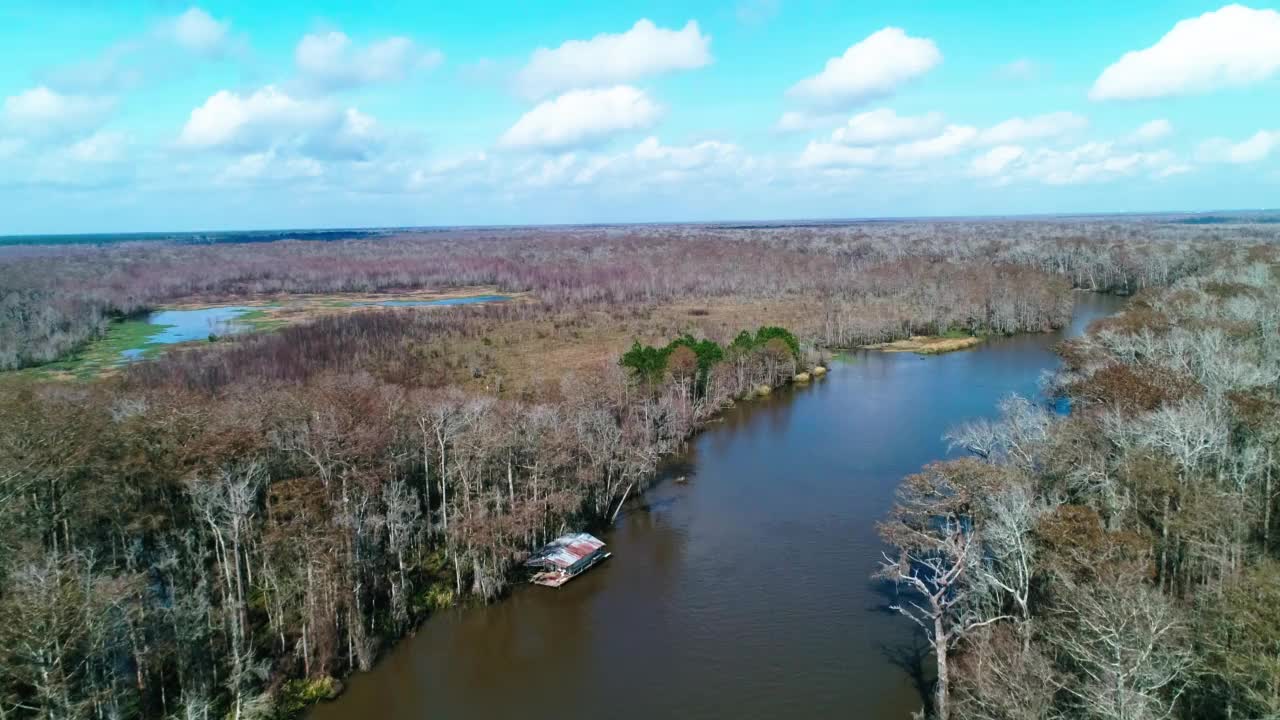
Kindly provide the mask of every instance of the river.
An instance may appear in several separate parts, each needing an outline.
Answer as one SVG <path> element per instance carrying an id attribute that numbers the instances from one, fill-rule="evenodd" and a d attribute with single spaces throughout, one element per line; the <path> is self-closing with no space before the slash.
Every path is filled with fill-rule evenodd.
<path id="1" fill-rule="evenodd" d="M 1058 365 L 1051 346 L 1123 305 L 1120 298 L 1079 293 L 1072 326 L 1059 333 L 993 339 L 971 350 L 933 357 L 862 351 L 834 364 L 826 379 L 736 407 L 691 441 L 689 448 L 666 472 L 689 476 L 686 483 L 660 482 L 622 514 L 615 528 L 603 536 L 614 557 L 560 589 L 522 586 L 494 605 L 441 612 L 381 660 L 373 671 L 352 677 L 343 696 L 310 712 L 311 720 L 379 718 L 731 718 L 830 717 L 903 720 L 920 705 L 929 680 L 921 675 L 921 648 L 909 621 L 887 611 L 887 589 L 869 579 L 881 551 L 874 526 L 885 515 L 901 478 L 948 454 L 941 434 L 964 419 L 993 415 L 998 400 L 1012 391 L 1037 398 L 1041 375 Z"/>

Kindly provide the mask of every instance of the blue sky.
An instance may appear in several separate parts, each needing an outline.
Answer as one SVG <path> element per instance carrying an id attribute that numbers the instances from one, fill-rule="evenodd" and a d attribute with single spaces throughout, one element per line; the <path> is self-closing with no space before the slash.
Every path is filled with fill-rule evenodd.
<path id="1" fill-rule="evenodd" d="M 1187 2 L 859 2 L 768 0 L 641 3 L 207 2 L 203 3 L 9 0 L 0 17 L 0 234 L 302 227 L 550 223 L 1193 210 L 1276 207 L 1280 181 L 1280 15 L 1274 6 Z"/>

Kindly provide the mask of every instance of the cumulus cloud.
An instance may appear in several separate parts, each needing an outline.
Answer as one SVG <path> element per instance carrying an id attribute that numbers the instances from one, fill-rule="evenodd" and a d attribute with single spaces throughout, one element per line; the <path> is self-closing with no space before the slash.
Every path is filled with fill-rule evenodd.
<path id="1" fill-rule="evenodd" d="M 983 131 L 979 139 L 981 143 L 994 145 L 1010 144 L 1059 136 L 1086 128 L 1088 124 L 1087 118 L 1070 112 L 1056 112 L 1027 118 L 1021 117 L 1011 118 Z"/>
<path id="2" fill-rule="evenodd" d="M 840 171 L 905 173 L 905 177 L 919 176 L 919 170 L 926 169 L 932 174 L 962 173 L 1000 185 L 1019 180 L 1054 185 L 1072 185 L 1139 176 L 1162 178 L 1189 171 L 1190 167 L 1166 150 L 1137 150 L 1127 141 L 1082 143 L 1074 146 L 1028 146 L 1027 142 L 1055 140 L 1087 126 L 1086 118 L 1069 113 L 1054 113 L 1038 116 L 1013 118 L 985 129 L 963 124 L 945 124 L 940 113 L 904 117 L 884 108 L 857 115 L 826 138 L 809 142 L 795 163 L 798 169 L 826 173 Z M 1140 133 L 1151 142 L 1164 136 L 1167 123 L 1149 123 Z"/>
<path id="3" fill-rule="evenodd" d="M 950 157 L 960 152 L 969 146 L 978 135 L 978 131 L 973 127 L 958 125 L 949 125 L 937 136 L 896 146 L 893 150 L 893 158 L 900 164 L 914 164 L 922 161 Z"/>
<path id="4" fill-rule="evenodd" d="M 58 93 L 45 86 L 38 86 L 6 98 L 3 107 L 3 116 L 6 125 L 17 131 L 32 135 L 47 136 L 87 129 L 100 123 L 114 106 L 114 101 L 108 98 Z"/>
<path id="5" fill-rule="evenodd" d="M 197 7 L 192 7 L 180 15 L 162 23 L 160 27 L 161 34 L 187 50 L 202 55 L 217 55 L 222 53 L 228 45 L 230 23 L 226 21 L 218 21 L 205 11 Z"/>
<path id="6" fill-rule="evenodd" d="M 538 105 L 524 115 L 500 137 L 499 145 L 507 148 L 522 149 L 561 150 L 598 143 L 618 133 L 649 128 L 661 117 L 662 109 L 643 92 L 631 86 L 620 85 L 606 89 L 571 91 Z"/>
<path id="7" fill-rule="evenodd" d="M 1125 142 L 1136 145 L 1146 145 L 1167 138 L 1174 133 L 1172 124 L 1166 119 L 1161 118 L 1150 121 L 1138 127 L 1135 131 L 1125 138 Z"/>
<path id="8" fill-rule="evenodd" d="M 971 145 L 978 132 L 974 127 L 960 125 L 948 125 L 936 134 L 926 138 L 892 145 L 853 145 L 832 141 L 811 141 L 801 154 L 798 165 L 803 168 L 858 167 L 901 168 L 914 167 L 923 162 L 951 157 L 961 152 Z"/>
<path id="9" fill-rule="evenodd" d="M 1189 167 L 1178 162 L 1175 156 L 1167 150 L 1151 152 L 1118 152 L 1112 142 L 1093 142 L 1065 151 L 1042 149 L 1030 156 L 1027 171 L 1029 175 L 1051 185 L 1063 185 L 1096 182 L 1103 182 L 1145 173 L 1154 178 L 1162 178 L 1188 171 Z"/>
<path id="10" fill-rule="evenodd" d="M 800 168 L 861 167 L 877 166 L 883 164 L 883 153 L 879 147 L 851 146 L 828 142 L 811 141 L 805 147 L 797 163 Z"/>
<path id="11" fill-rule="evenodd" d="M 1221 88 L 1247 86 L 1271 77 L 1280 67 L 1280 12 L 1268 9 L 1258 10 L 1239 5 L 1230 5 L 1197 17 L 1183 20 L 1151 47 L 1129 52 L 1103 71 L 1092 87 L 1089 97 L 1094 100 L 1132 100 L 1201 93 Z"/>
<path id="12" fill-rule="evenodd" d="M 1090 142 L 1065 150 L 1042 148 L 1032 150 L 1017 146 L 1003 146 L 995 148 L 973 159 L 969 168 L 973 175 L 990 178 L 999 184 L 1020 180 L 1036 181 L 1048 185 L 1073 185 L 1113 181 L 1117 179 L 1145 175 L 1156 180 L 1190 171 L 1189 166 L 1180 162 L 1174 154 L 1166 150 L 1147 152 L 1121 152 L 1113 142 Z"/>
<path id="13" fill-rule="evenodd" d="M 882 108 L 856 115 L 831 133 L 829 139 L 811 142 L 802 154 L 800 164 L 809 167 L 853 166 L 910 167 L 950 157 L 978 146 L 995 145 L 1005 148 L 981 162 L 983 168 L 993 168 L 998 160 L 1013 155 L 1008 148 L 1027 141 L 1053 138 L 1087 127 L 1087 121 L 1084 117 L 1065 112 L 1029 117 L 1015 117 L 983 130 L 964 124 L 945 124 L 941 113 L 933 112 L 915 116 L 901 116 L 892 110 Z"/>
<path id="14" fill-rule="evenodd" d="M 1201 144 L 1198 155 L 1203 160 L 1209 162 L 1223 162 L 1235 164 L 1248 164 L 1260 161 L 1266 158 L 1275 150 L 1280 147 L 1280 130 L 1261 130 L 1241 142 L 1234 142 L 1225 138 L 1213 138 Z"/>
<path id="15" fill-rule="evenodd" d="M 222 170 L 215 179 L 219 184 L 251 184 L 262 181 L 285 182 L 318 178 L 324 175 L 325 171 L 323 164 L 313 158 L 284 153 L 273 148 L 262 152 L 252 153 L 239 157 Z"/>
<path id="16" fill-rule="evenodd" d="M 941 63 L 942 55 L 932 40 L 909 36 L 900 28 L 888 27 L 876 32 L 847 49 L 843 55 L 829 59 L 822 71 L 795 84 L 786 92 L 789 98 L 817 108 L 835 109 L 852 107 L 870 100 L 890 95 L 903 84 L 923 75 Z"/>
<path id="17" fill-rule="evenodd" d="M 709 49 L 711 38 L 701 32 L 697 22 L 691 20 L 679 31 L 659 27 L 647 19 L 641 19 L 628 31 L 618 34 L 602 33 L 588 40 L 570 40 L 554 49 L 540 48 L 535 51 L 527 64 L 518 72 L 515 80 L 518 91 L 526 97 L 537 99 L 567 90 L 614 85 L 673 71 L 699 68 L 709 64 L 712 60 Z"/>
<path id="18" fill-rule="evenodd" d="M 375 119 L 353 108 L 342 108 L 325 101 L 294 98 L 274 86 L 267 86 L 247 96 L 227 90 L 219 91 L 192 111 L 178 138 L 179 145 L 191 148 L 242 151 L 260 151 L 280 147 L 290 147 L 302 154 L 344 159 L 362 159 L 377 150 L 383 136 Z"/>
<path id="19" fill-rule="evenodd" d="M 655 137 L 650 136 L 634 147 L 634 156 L 641 160 L 665 163 L 683 170 L 702 168 L 738 156 L 742 150 L 734 144 L 711 140 L 688 146 L 672 146 L 664 145 Z"/>
<path id="20" fill-rule="evenodd" d="M 295 50 L 295 62 L 305 81 L 322 89 L 338 89 L 400 81 L 415 71 L 432 69 L 443 61 L 443 55 L 439 50 L 419 48 L 411 39 L 404 37 L 391 37 L 374 42 L 363 48 L 356 48 L 348 36 L 340 31 L 304 35 Z"/>
<path id="21" fill-rule="evenodd" d="M 1025 156 L 1026 151 L 1020 146 L 1003 145 L 992 148 L 974 158 L 971 162 L 971 173 L 980 177 L 992 177 L 1000 175 L 1013 163 Z"/>
<path id="22" fill-rule="evenodd" d="M 881 108 L 853 116 L 846 124 L 833 132 L 832 138 L 834 142 L 852 145 L 872 145 L 909 140 L 919 139 L 935 133 L 943 127 L 944 119 L 940 113 L 932 112 L 917 116 L 900 116 L 893 109 Z"/>
<path id="23" fill-rule="evenodd" d="M 666 185 L 703 181 L 737 175 L 754 164 L 738 145 L 715 140 L 709 140 L 685 146 L 664 145 L 657 137 L 649 136 L 627 151 L 611 155 L 595 155 L 582 157 L 576 164 L 570 181 L 574 185 L 589 185 L 608 179 L 613 187 L 624 186 L 628 187 Z"/>

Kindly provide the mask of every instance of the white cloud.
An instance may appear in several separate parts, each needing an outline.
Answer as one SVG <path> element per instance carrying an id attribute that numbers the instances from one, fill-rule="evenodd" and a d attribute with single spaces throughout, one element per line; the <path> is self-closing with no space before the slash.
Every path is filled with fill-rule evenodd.
<path id="1" fill-rule="evenodd" d="M 647 19 L 641 19 L 628 31 L 618 34 L 601 33 L 589 40 L 569 40 L 555 49 L 538 48 L 516 77 L 516 85 L 521 94 L 534 100 L 570 89 L 616 85 L 667 72 L 703 67 L 713 61 L 709 51 L 710 36 L 702 34 L 697 22 L 691 20 L 679 31 L 659 27 Z"/>
<path id="2" fill-rule="evenodd" d="M 974 159 L 969 166 L 972 174 L 990 178 L 998 184 L 1021 180 L 1035 181 L 1048 185 L 1072 185 L 1103 182 L 1142 175 L 1155 179 L 1160 179 L 1189 171 L 1190 167 L 1178 161 L 1177 157 L 1167 150 L 1148 152 L 1119 152 L 1113 142 L 1090 142 L 1065 150 L 1046 148 L 1031 150 L 1014 146 L 997 147 Z"/>
<path id="3" fill-rule="evenodd" d="M 709 140 L 686 146 L 664 145 L 658 138 L 650 136 L 629 150 L 613 155 L 596 155 L 583 158 L 572 177 L 572 185 L 590 185 L 608 179 L 611 187 L 624 187 L 632 189 L 642 186 L 673 185 L 733 176 L 753 166 L 753 162 L 737 145 L 714 140 Z"/>
<path id="4" fill-rule="evenodd" d="M 282 182 L 319 178 L 325 174 L 324 166 L 314 158 L 285 154 L 273 148 L 263 152 L 251 153 L 238 158 L 229 165 L 217 176 L 216 181 L 222 184 L 249 184 L 266 180 Z"/>
<path id="5" fill-rule="evenodd" d="M 201 55 L 219 55 L 225 48 L 228 41 L 230 22 L 216 20 L 205 11 L 197 7 L 192 7 L 180 15 L 161 24 L 160 28 L 162 35 L 188 50 Z"/>
<path id="6" fill-rule="evenodd" d="M 917 166 L 922 162 L 947 158 L 960 153 L 970 145 L 978 131 L 972 127 L 952 125 L 934 137 L 892 146 L 851 146 L 832 142 L 812 141 L 807 145 L 798 162 L 800 167 L 832 167 L 849 166 L 860 167 L 905 168 Z"/>
<path id="7" fill-rule="evenodd" d="M 525 114 L 500 137 L 499 145 L 505 148 L 554 150 L 593 144 L 621 132 L 648 128 L 656 123 L 662 112 L 661 108 L 640 90 L 630 86 L 622 85 L 606 89 L 572 91 L 540 104 Z"/>
<path id="8" fill-rule="evenodd" d="M 973 127 L 957 125 L 948 125 L 940 134 L 934 137 L 898 145 L 893 150 L 894 160 L 900 164 L 913 164 L 923 161 L 950 157 L 960 152 L 970 145 L 978 136 L 978 131 Z"/>
<path id="9" fill-rule="evenodd" d="M 978 142 L 991 145 L 1012 144 L 1027 141 L 1055 137 L 1088 127 L 1087 118 L 1070 112 L 1057 112 L 1027 118 L 1019 117 L 1011 118 L 983 131 Z"/>
<path id="10" fill-rule="evenodd" d="M 1261 130 L 1241 142 L 1233 142 L 1225 138 L 1214 138 L 1201 144 L 1198 154 L 1201 159 L 1210 162 L 1223 162 L 1235 164 L 1250 164 L 1264 159 L 1280 146 L 1280 130 L 1267 131 Z"/>
<path id="11" fill-rule="evenodd" d="M 3 107 L 3 117 L 9 127 L 35 135 L 53 135 L 83 129 L 97 125 L 114 106 L 114 100 L 107 98 L 58 93 L 44 86 L 38 86 L 6 98 Z"/>
<path id="12" fill-rule="evenodd" d="M 1167 138 L 1174 133 L 1172 124 L 1166 119 L 1161 118 L 1150 121 L 1140 126 L 1124 140 L 1127 144 L 1146 145 Z"/>
<path id="13" fill-rule="evenodd" d="M 718 141 L 705 141 L 689 146 L 672 146 L 664 145 L 655 137 L 650 136 L 640 143 L 634 149 L 634 156 L 640 160 L 660 162 L 685 170 L 702 168 L 741 154 L 741 149 L 735 145 Z"/>
<path id="14" fill-rule="evenodd" d="M 523 180 L 524 184 L 534 187 L 546 187 L 564 183 L 569 180 L 578 159 L 577 155 L 573 153 L 567 153 L 555 157 L 535 160 L 516 168 L 516 175 Z"/>
<path id="15" fill-rule="evenodd" d="M 992 177 L 1000 175 L 1013 163 L 1023 157 L 1026 152 L 1023 147 L 1011 145 L 1002 145 L 993 148 L 974 158 L 971 163 L 971 173 L 980 177 Z"/>
<path id="16" fill-rule="evenodd" d="M 181 144 L 196 147 L 214 147 L 235 144 L 256 128 L 270 129 L 274 127 L 305 127 L 317 124 L 329 113 L 328 108 L 318 103 L 295 99 L 273 86 L 267 86 L 246 97 L 232 91 L 222 90 L 207 99 L 203 105 L 194 109 L 182 130 L 179 140 Z"/>
<path id="17" fill-rule="evenodd" d="M 416 70 L 428 70 L 437 66 L 444 60 L 441 51 L 420 49 L 411 39 L 404 37 L 390 37 L 370 44 L 364 48 L 354 48 L 350 38 L 340 31 L 305 35 L 295 49 L 295 61 L 305 80 L 318 87 L 334 89 L 400 81 Z"/>
<path id="18" fill-rule="evenodd" d="M 890 95 L 901 85 L 926 73 L 942 62 L 942 56 L 932 40 L 912 37 L 899 28 L 889 27 L 876 32 L 846 50 L 843 55 L 830 59 L 820 73 L 801 80 L 786 91 L 789 98 L 815 107 L 835 109 L 851 107 L 873 99 Z"/>
<path id="19" fill-rule="evenodd" d="M 288 146 L 303 154 L 345 159 L 360 159 L 375 151 L 381 143 L 382 135 L 375 119 L 353 108 L 343 109 L 325 101 L 294 98 L 273 86 L 267 86 L 246 97 L 226 89 L 218 92 L 192 111 L 179 136 L 179 144 L 191 148 L 238 150 L 264 150 L 280 146 Z"/>
<path id="20" fill-rule="evenodd" d="M 1280 13 L 1270 9 L 1257 10 L 1239 5 L 1229 5 L 1218 10 L 1179 22 L 1155 44 L 1145 49 L 1129 52 L 1103 71 L 1090 90 L 1090 98 L 1096 100 L 1132 100 L 1201 93 L 1221 88 L 1251 85 L 1270 77 L 1280 68 Z"/>
<path id="21" fill-rule="evenodd" d="M 853 116 L 845 125 L 835 130 L 830 138 L 835 142 L 850 145 L 877 145 L 885 143 L 924 138 L 936 132 L 943 127 L 944 119 L 940 113 L 932 112 L 917 116 L 899 116 L 893 109 L 881 108 Z"/>
<path id="22" fill-rule="evenodd" d="M 827 142 L 810 141 L 802 153 L 797 163 L 800 168 L 859 167 L 870 167 L 882 165 L 885 156 L 879 147 L 859 147 Z"/>

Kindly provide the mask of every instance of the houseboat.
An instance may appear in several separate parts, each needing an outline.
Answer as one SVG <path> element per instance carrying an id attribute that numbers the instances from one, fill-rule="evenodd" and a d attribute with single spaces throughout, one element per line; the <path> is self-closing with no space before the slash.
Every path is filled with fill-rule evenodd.
<path id="1" fill-rule="evenodd" d="M 549 543 L 534 554 L 525 562 L 525 566 L 533 571 L 530 581 L 536 584 L 552 587 L 559 587 L 604 559 L 608 558 L 611 554 L 604 550 L 605 543 L 592 535 L 585 533 L 574 533 L 564 535 Z"/>

